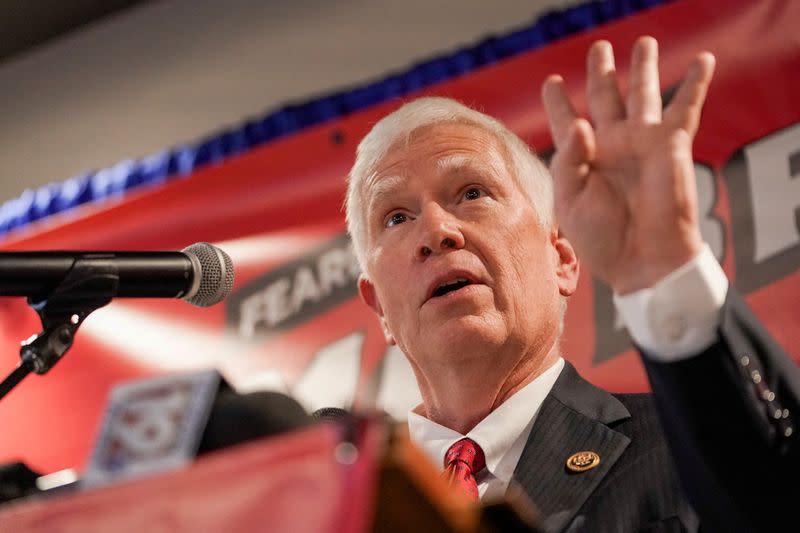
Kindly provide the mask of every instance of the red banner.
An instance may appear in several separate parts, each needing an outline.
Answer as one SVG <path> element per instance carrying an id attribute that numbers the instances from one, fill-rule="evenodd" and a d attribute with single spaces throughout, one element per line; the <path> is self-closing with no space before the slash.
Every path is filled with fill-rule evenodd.
<path id="1" fill-rule="evenodd" d="M 170 371 L 217 365 L 233 383 L 245 388 L 285 388 L 309 407 L 375 403 L 400 417 L 419 398 L 411 372 L 396 349 L 387 349 L 371 311 L 356 298 L 357 267 L 343 229 L 344 177 L 353 161 L 355 146 L 375 121 L 401 104 L 396 100 L 302 132 L 206 168 L 187 179 L 131 194 L 118 202 L 84 208 L 48 219 L 6 245 L 6 249 L 179 249 L 195 241 L 211 241 L 228 251 L 237 267 L 234 291 L 225 304 L 201 311 L 178 301 L 117 301 L 91 315 L 79 331 L 74 349 L 45 377 L 31 376 L 0 403 L 0 461 L 18 457 L 45 471 L 83 464 L 88 455 L 110 386 L 120 380 Z M 576 102 L 583 103 L 585 52 L 598 37 L 610 40 L 616 49 L 618 70 L 625 77 L 628 53 L 636 37 L 647 32 L 660 41 L 662 90 L 668 98 L 694 53 L 705 48 L 717 56 L 717 73 L 709 94 L 695 146 L 703 234 L 729 275 L 778 341 L 800 361 L 800 278 L 800 105 L 800 51 L 794 22 L 800 19 L 800 4 L 789 0 L 729 1 L 696 0 L 670 3 L 430 88 L 420 93 L 450 96 L 499 118 L 543 154 L 552 146 L 538 95 L 542 81 L 553 71 L 564 75 Z M 618 327 L 610 293 L 585 271 L 577 295 L 571 298 L 563 344 L 564 355 L 591 381 L 613 391 L 646 390 L 646 380 L 624 331 Z M 19 341 L 40 330 L 35 314 L 19 300 L 1 299 L 0 369 L 10 370 L 17 364 Z"/>

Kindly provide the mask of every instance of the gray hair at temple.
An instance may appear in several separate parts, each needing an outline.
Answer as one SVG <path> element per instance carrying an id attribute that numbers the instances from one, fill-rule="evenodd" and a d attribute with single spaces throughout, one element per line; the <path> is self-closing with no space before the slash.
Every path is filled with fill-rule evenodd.
<path id="1" fill-rule="evenodd" d="M 374 179 L 377 167 L 390 150 L 399 142 L 407 143 L 414 132 L 421 128 L 437 124 L 455 123 L 472 125 L 484 129 L 496 137 L 505 153 L 506 162 L 517 183 L 526 194 L 537 214 L 542 227 L 550 227 L 553 222 L 553 188 L 552 179 L 545 165 L 531 150 L 528 145 L 499 121 L 451 99 L 440 97 L 424 97 L 409 102 L 379 121 L 363 139 L 357 148 L 356 159 L 348 178 L 348 189 L 345 202 L 348 231 L 351 237 L 356 257 L 364 275 L 368 275 L 365 268 L 365 214 L 362 198 L 365 184 Z"/>

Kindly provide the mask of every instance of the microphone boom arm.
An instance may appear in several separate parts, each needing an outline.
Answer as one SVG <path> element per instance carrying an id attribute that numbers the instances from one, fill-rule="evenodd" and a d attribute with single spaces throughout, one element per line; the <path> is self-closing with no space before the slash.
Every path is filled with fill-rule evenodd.
<path id="1" fill-rule="evenodd" d="M 76 331 L 85 318 L 92 312 L 108 304 L 116 294 L 119 286 L 119 274 L 113 261 L 85 261 L 78 258 L 56 288 L 44 299 L 37 301 L 28 299 L 28 303 L 37 313 L 42 323 L 43 331 L 23 342 L 20 351 L 21 362 L 0 384 L 0 400 L 30 373 L 45 374 L 63 357 L 73 344 Z"/>

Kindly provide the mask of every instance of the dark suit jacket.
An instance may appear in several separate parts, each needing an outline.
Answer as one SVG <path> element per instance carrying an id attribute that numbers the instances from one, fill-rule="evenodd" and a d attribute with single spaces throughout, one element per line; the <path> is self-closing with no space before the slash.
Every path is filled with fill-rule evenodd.
<path id="1" fill-rule="evenodd" d="M 674 455 L 685 488 L 706 529 L 713 531 L 800 531 L 800 431 L 796 423 L 800 412 L 800 370 L 762 327 L 732 288 L 723 307 L 717 342 L 701 354 L 680 362 L 665 364 L 643 358 L 666 434 Z"/>
<path id="2" fill-rule="evenodd" d="M 542 528 L 547 532 L 574 531 L 609 532 L 650 531 L 695 531 L 698 527 L 698 521 L 683 492 L 657 418 L 651 394 L 612 394 L 595 387 L 580 377 L 568 362 L 542 405 L 513 477 L 535 503 L 543 518 Z M 599 467 L 575 474 L 566 468 L 566 461 L 573 454 L 582 451 L 595 451 L 600 457 Z"/>

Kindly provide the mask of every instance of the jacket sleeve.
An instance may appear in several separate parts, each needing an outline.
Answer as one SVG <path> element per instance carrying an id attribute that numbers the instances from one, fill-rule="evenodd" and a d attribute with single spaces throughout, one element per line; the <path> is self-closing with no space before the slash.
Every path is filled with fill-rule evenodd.
<path id="1" fill-rule="evenodd" d="M 686 492 L 706 526 L 713 530 L 748 531 L 778 531 L 799 520 L 793 507 L 800 503 L 800 459 L 797 422 L 800 415 L 800 370 L 762 326 L 732 287 L 724 304 L 716 342 L 703 352 L 684 360 L 668 363 L 657 362 L 643 354 L 642 358 L 654 393 L 660 418 Z"/>

